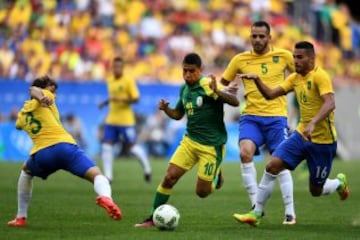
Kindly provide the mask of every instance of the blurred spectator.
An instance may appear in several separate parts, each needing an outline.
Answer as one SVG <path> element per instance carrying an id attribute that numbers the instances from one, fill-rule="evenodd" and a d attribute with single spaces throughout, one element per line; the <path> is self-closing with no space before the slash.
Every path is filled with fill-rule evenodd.
<path id="1" fill-rule="evenodd" d="M 71 114 L 66 115 L 63 121 L 63 125 L 66 130 L 67 131 L 71 134 L 77 143 L 81 148 L 85 150 L 87 145 L 82 133 L 82 125 L 80 119 L 77 118 L 74 114 L 70 113 Z"/>
<path id="2" fill-rule="evenodd" d="M 29 0 L 17 0 L 15 1 L 0 1 L 0 78 L 17 78 L 26 80 L 34 76 L 52 73 L 62 81 L 100 81 L 106 79 L 105 72 L 109 70 L 109 61 L 116 55 L 122 54 L 132 64 L 130 73 L 141 82 L 169 82 L 178 84 L 182 82 L 181 72 L 174 63 L 182 59 L 183 55 L 191 51 L 197 51 L 204 59 L 206 72 L 221 73 L 224 67 L 237 51 L 251 48 L 246 38 L 251 21 L 262 19 L 269 21 L 273 27 L 272 35 L 273 44 L 290 50 L 296 40 L 316 40 L 318 54 L 324 56 L 329 45 L 340 50 L 340 58 L 323 57 L 320 62 L 340 83 L 359 82 L 359 75 L 356 66 L 360 64 L 360 33 L 359 16 L 351 16 L 348 5 L 350 1 L 334 0 L 291 0 L 287 1 L 269 0 L 205 0 L 201 1 L 185 0 L 180 1 L 146 0 L 119 1 L 115 0 L 51 0 L 47 1 Z"/>
<path id="3" fill-rule="evenodd" d="M 159 110 L 152 115 L 147 118 L 145 124 L 143 125 L 141 133 L 139 137 L 141 141 L 145 143 L 148 149 L 150 155 L 158 157 L 162 156 L 166 156 L 169 149 L 170 143 L 168 139 L 166 134 L 168 122 L 166 116 L 163 112 Z"/>

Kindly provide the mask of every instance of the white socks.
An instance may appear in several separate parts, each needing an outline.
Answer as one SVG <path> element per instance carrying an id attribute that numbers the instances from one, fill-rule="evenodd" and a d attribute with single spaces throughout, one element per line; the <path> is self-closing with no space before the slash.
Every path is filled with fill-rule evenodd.
<path id="1" fill-rule="evenodd" d="M 257 174 L 255 166 L 253 162 L 248 162 L 250 163 L 241 163 L 242 176 L 243 180 L 243 184 L 248 193 L 251 202 L 251 206 L 253 206 L 256 202 L 256 196 L 258 191 L 257 182 Z"/>
<path id="2" fill-rule="evenodd" d="M 261 213 L 262 213 L 265 205 L 267 201 L 271 195 L 273 191 L 275 180 L 278 177 L 275 175 L 273 175 L 269 173 L 265 170 L 261 180 L 259 184 L 257 199 L 257 203 L 256 203 L 254 211 Z"/>
<path id="3" fill-rule="evenodd" d="M 105 196 L 111 198 L 111 188 L 109 182 L 109 181 L 105 176 L 101 175 L 96 175 L 94 179 L 94 191 L 100 196 Z"/>
<path id="4" fill-rule="evenodd" d="M 137 144 L 135 144 L 130 150 L 130 152 L 138 158 L 144 170 L 145 175 L 146 174 L 150 174 L 151 172 L 151 168 L 148 157 L 146 153 L 142 147 L 141 147 Z"/>
<path id="5" fill-rule="evenodd" d="M 324 186 L 323 185 L 323 190 L 322 195 L 327 195 L 332 193 L 335 192 L 341 183 L 339 179 L 326 179 Z"/>
<path id="6" fill-rule="evenodd" d="M 111 181 L 113 178 L 113 163 L 114 159 L 113 152 L 113 147 L 111 144 L 107 143 L 103 143 L 102 146 L 101 158 L 103 163 L 103 167 L 104 175 Z"/>
<path id="7" fill-rule="evenodd" d="M 279 181 L 280 185 L 281 192 L 285 207 L 285 215 L 291 215 L 295 217 L 294 203 L 293 192 L 293 180 L 290 171 L 286 169 L 286 170 L 281 171 L 278 176 Z"/>
<path id="8" fill-rule="evenodd" d="M 30 199 L 31 201 L 32 193 L 32 176 L 26 173 L 26 172 L 22 170 L 19 177 L 18 182 L 18 209 L 17 216 L 18 218 L 27 217 L 28 207 Z"/>

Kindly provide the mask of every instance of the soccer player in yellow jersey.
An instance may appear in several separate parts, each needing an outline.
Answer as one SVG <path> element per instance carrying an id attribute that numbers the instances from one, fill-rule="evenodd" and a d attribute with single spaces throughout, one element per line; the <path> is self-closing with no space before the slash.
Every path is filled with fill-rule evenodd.
<path id="1" fill-rule="evenodd" d="M 18 211 L 14 220 L 8 222 L 8 226 L 15 227 L 25 227 L 27 223 L 27 217 L 28 207 L 32 194 L 32 180 L 34 176 L 40 177 L 44 180 L 50 175 L 58 170 L 62 169 L 70 172 L 93 183 L 95 192 L 97 193 L 96 203 L 106 209 L 110 217 L 114 219 L 120 219 L 122 215 L 121 211 L 117 205 L 113 202 L 111 195 L 111 188 L 108 180 L 101 172 L 93 160 L 89 159 L 81 149 L 77 146 L 75 141 L 68 132 L 65 131 L 61 123 L 59 113 L 55 101 L 55 91 L 57 87 L 55 82 L 47 76 L 35 79 L 30 90 L 31 100 L 25 102 L 24 106 L 18 114 L 18 118 L 16 122 L 16 128 L 24 130 L 29 135 L 33 142 L 33 146 L 31 150 L 29 159 L 25 162 L 18 181 Z"/>
<path id="2" fill-rule="evenodd" d="M 276 87 L 270 87 L 261 80 L 261 77 L 256 74 L 240 74 L 241 78 L 250 81 L 254 81 L 262 94 L 268 99 L 273 99 L 277 97 L 285 95 L 289 92 L 294 91 L 300 107 L 300 121 L 295 131 L 289 138 L 282 142 L 272 155 L 260 182 L 256 203 L 254 210 L 246 214 L 233 214 L 238 221 L 255 226 L 259 224 L 266 202 L 270 197 L 273 190 L 273 183 L 277 175 L 285 169 L 294 170 L 305 158 L 307 163 L 309 171 L 309 190 L 313 196 L 327 195 L 337 191 L 341 200 L 347 199 L 349 192 L 347 181 L 345 174 L 339 173 L 335 179 L 328 179 L 332 167 L 332 163 L 336 154 L 337 142 L 337 137 L 334 120 L 335 98 L 331 79 L 323 69 L 315 65 L 315 53 L 313 45 L 309 42 L 304 41 L 295 43 L 294 58 L 296 73 L 291 74 L 283 83 Z"/>
<path id="3" fill-rule="evenodd" d="M 264 143 L 271 154 L 281 142 L 288 137 L 287 106 L 286 97 L 284 96 L 269 100 L 265 99 L 259 91 L 253 81 L 245 79 L 243 80 L 244 94 L 246 105 L 239 122 L 239 142 L 241 165 L 243 184 L 248 193 L 252 208 L 255 204 L 258 189 L 256 169 L 252 158 L 260 153 L 259 149 Z M 250 40 L 253 48 L 251 50 L 238 54 L 231 60 L 222 76 L 222 82 L 225 86 L 235 79 L 237 74 L 255 73 L 259 75 L 265 83 L 272 87 L 274 87 L 282 83 L 285 78 L 286 71 L 293 72 L 294 68 L 293 60 L 291 52 L 283 49 L 276 48 L 270 45 L 271 36 L 269 23 L 262 21 L 252 23 Z M 284 170 L 278 177 L 285 207 L 285 216 L 283 224 L 295 224 L 295 215 L 293 195 L 293 181 L 290 171 Z"/>
<path id="4" fill-rule="evenodd" d="M 112 182 L 113 176 L 113 163 L 114 159 L 113 150 L 113 145 L 121 139 L 125 147 L 130 147 L 130 152 L 138 158 L 144 170 L 144 178 L 146 182 L 151 182 L 151 168 L 147 154 L 145 150 L 140 145 L 136 143 L 136 130 L 135 126 L 136 122 L 134 113 L 131 105 L 138 102 L 140 95 L 135 80 L 123 74 L 124 64 L 124 60 L 120 57 L 115 57 L 112 64 L 113 70 L 113 74 L 107 79 L 108 95 L 108 99 L 98 105 L 100 109 L 109 104 L 109 111 L 105 121 L 101 156 L 103 164 L 104 175 Z"/>

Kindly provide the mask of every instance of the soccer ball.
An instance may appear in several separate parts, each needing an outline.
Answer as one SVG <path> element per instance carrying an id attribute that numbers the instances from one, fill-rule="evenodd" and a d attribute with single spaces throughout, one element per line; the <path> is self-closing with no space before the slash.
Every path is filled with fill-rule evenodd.
<path id="1" fill-rule="evenodd" d="M 154 224 L 158 229 L 163 230 L 173 230 L 177 227 L 179 223 L 180 215 L 179 211 L 173 206 L 168 204 L 164 204 L 155 209 L 155 210 L 153 214 L 153 220 Z"/>

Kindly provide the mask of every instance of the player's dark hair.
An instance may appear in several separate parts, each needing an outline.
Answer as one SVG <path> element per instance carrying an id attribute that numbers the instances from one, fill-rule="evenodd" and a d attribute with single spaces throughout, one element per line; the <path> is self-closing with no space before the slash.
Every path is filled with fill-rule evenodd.
<path id="1" fill-rule="evenodd" d="M 202 61 L 200 56 L 196 53 L 190 53 L 186 55 L 183 60 L 183 64 L 190 64 L 195 65 L 199 68 L 201 68 L 202 64 Z"/>
<path id="2" fill-rule="evenodd" d="M 315 52 L 313 44 L 307 41 L 300 41 L 295 44 L 295 49 L 305 49 L 307 53 L 308 54 L 313 56 L 314 54 L 315 56 Z"/>
<path id="3" fill-rule="evenodd" d="M 114 57 L 113 62 L 122 62 L 125 60 L 121 57 L 119 56 L 115 56 L 117 57 Z"/>
<path id="4" fill-rule="evenodd" d="M 257 21 L 253 23 L 251 27 L 265 27 L 267 29 L 267 33 L 270 34 L 270 25 L 265 21 Z"/>
<path id="5" fill-rule="evenodd" d="M 43 89 L 49 86 L 55 86 L 56 90 L 58 87 L 58 86 L 56 82 L 50 77 L 47 75 L 46 75 L 34 79 L 31 86 L 33 86 L 38 87 Z"/>

